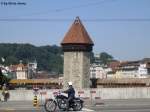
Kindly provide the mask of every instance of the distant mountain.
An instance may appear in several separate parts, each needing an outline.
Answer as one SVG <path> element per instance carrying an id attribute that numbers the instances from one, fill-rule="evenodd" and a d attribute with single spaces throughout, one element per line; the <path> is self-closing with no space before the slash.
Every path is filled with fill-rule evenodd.
<path id="1" fill-rule="evenodd" d="M 42 70 L 51 72 L 52 73 L 62 73 L 63 71 L 63 56 L 62 58 L 63 53 L 61 47 L 55 45 L 51 46 L 42 46 L 38 47 L 30 44 L 15 44 L 5 43 L 0 43 L 0 63 L 4 64 L 5 65 L 18 64 L 21 59 L 24 64 L 27 64 L 28 62 L 36 60 L 38 64 L 38 70 Z"/>

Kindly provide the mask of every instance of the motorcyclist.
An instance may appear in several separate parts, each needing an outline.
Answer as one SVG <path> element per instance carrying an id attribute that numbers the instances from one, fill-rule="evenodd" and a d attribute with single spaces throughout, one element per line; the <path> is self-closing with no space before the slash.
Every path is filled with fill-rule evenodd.
<path id="1" fill-rule="evenodd" d="M 68 94 L 67 105 L 67 110 L 69 110 L 69 106 L 71 101 L 75 98 L 75 91 L 73 87 L 72 82 L 68 82 L 68 89 L 64 91 L 63 92 Z"/>

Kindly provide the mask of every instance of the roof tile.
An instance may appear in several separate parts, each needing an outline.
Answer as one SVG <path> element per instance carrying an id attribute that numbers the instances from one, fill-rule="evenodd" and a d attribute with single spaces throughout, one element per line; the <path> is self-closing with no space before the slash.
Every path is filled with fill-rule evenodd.
<path id="1" fill-rule="evenodd" d="M 93 45 L 94 44 L 92 40 L 88 34 L 88 33 L 82 23 L 80 19 L 78 18 L 80 17 L 76 17 L 76 18 L 69 30 L 65 36 L 61 43 L 62 45 L 67 44 L 88 44 Z"/>

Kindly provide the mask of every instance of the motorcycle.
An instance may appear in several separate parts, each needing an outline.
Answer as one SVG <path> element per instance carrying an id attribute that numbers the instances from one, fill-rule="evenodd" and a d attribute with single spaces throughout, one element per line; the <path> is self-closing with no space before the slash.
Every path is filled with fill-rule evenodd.
<path id="1" fill-rule="evenodd" d="M 54 95 L 54 99 L 50 99 L 46 100 L 45 105 L 44 103 L 44 107 L 46 111 L 47 112 L 55 112 L 55 111 L 57 107 L 61 110 L 65 110 L 63 111 L 67 110 L 67 97 L 63 95 L 59 92 L 54 92 L 53 95 Z M 69 103 L 69 108 L 72 109 L 74 110 L 72 111 L 78 111 L 82 110 L 84 101 L 79 98 L 75 98 L 70 102 Z"/>

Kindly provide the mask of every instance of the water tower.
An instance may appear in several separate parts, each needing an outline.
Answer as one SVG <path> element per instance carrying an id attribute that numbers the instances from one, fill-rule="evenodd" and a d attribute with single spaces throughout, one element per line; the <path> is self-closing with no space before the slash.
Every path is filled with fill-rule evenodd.
<path id="1" fill-rule="evenodd" d="M 67 82 L 71 81 L 73 82 L 73 86 L 77 89 L 85 88 L 89 88 L 90 84 L 90 58 L 92 49 L 94 44 L 86 30 L 78 16 L 76 18 L 69 30 L 66 34 L 64 38 L 61 43 L 62 48 L 64 52 L 64 88 L 68 87 L 67 86 Z"/>

